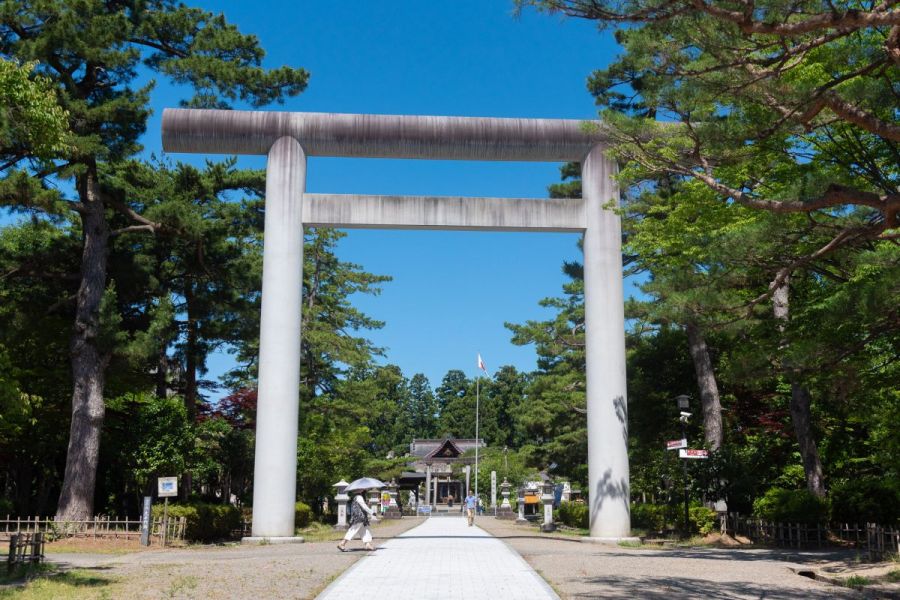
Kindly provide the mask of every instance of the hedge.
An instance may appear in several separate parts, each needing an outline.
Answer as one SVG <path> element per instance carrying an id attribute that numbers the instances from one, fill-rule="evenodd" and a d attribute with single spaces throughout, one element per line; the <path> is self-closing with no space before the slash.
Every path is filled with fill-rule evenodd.
<path id="1" fill-rule="evenodd" d="M 168 507 L 168 517 L 186 517 L 185 539 L 189 541 L 204 542 L 209 542 L 229 538 L 234 530 L 240 530 L 242 522 L 241 508 L 230 505 L 195 503 L 183 505 L 171 503 Z M 164 507 L 160 502 L 152 506 L 152 514 L 154 518 L 162 518 Z"/>
<path id="2" fill-rule="evenodd" d="M 302 502 L 296 502 L 295 507 L 295 528 L 304 528 L 310 525 L 312 518 L 312 511 L 309 505 Z"/>
<path id="3" fill-rule="evenodd" d="M 561 502 L 555 516 L 560 522 L 570 527 L 586 529 L 589 527 L 589 510 L 587 505 L 583 503 L 569 502 Z"/>
<path id="4" fill-rule="evenodd" d="M 884 478 L 870 477 L 860 477 L 852 480 L 834 485 L 830 491 L 833 520 L 842 523 L 877 523 L 883 526 L 893 526 L 900 523 L 900 490 Z"/>
<path id="5" fill-rule="evenodd" d="M 689 508 L 689 519 L 694 528 L 702 535 L 706 535 L 712 532 L 715 528 L 717 520 L 717 515 L 715 510 L 702 506 L 694 506 Z"/>
<path id="6" fill-rule="evenodd" d="M 812 524 L 825 523 L 829 520 L 830 507 L 827 501 L 814 495 L 806 489 L 790 490 L 776 487 L 768 490 L 763 496 L 756 499 L 753 504 L 753 512 L 756 517 L 772 521 Z"/>
<path id="7" fill-rule="evenodd" d="M 645 503 L 633 503 L 631 506 L 631 521 L 632 527 L 643 529 L 654 532 L 663 532 L 667 530 L 668 523 L 673 522 L 672 508 L 666 505 L 662 505 Z"/>

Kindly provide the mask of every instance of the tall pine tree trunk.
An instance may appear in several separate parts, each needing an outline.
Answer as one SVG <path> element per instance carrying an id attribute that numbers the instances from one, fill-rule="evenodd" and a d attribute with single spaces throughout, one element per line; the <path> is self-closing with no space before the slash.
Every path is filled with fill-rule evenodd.
<path id="1" fill-rule="evenodd" d="M 189 422 L 193 423 L 196 419 L 198 391 L 197 378 L 197 359 L 199 339 L 199 324 L 197 316 L 196 299 L 194 293 L 194 282 L 188 277 L 185 281 L 185 300 L 187 316 L 185 351 L 185 375 L 184 402 L 187 412 Z"/>
<path id="2" fill-rule="evenodd" d="M 720 397 L 716 379 L 708 349 L 703 333 L 694 322 L 688 322 L 685 327 L 695 371 L 697 384 L 700 394 L 703 417 L 706 444 L 714 451 L 721 447 L 723 440 L 723 432 Z"/>
<path id="3" fill-rule="evenodd" d="M 825 496 L 823 469 L 812 429 L 811 398 L 808 389 L 803 387 L 800 372 L 786 354 L 781 361 L 781 368 L 791 387 L 790 412 L 803 464 L 808 490 L 820 498 Z M 780 322 L 779 328 L 783 335 L 780 351 L 786 352 L 789 345 L 785 335 L 786 327 L 790 317 L 789 310 L 790 277 L 786 277 L 782 283 L 776 288 L 772 296 L 774 317 Z"/>
<path id="4" fill-rule="evenodd" d="M 99 187 L 96 165 L 91 163 L 84 174 L 77 179 L 83 234 L 83 251 L 80 283 L 76 301 L 75 325 L 70 347 L 73 386 L 71 426 L 64 478 L 56 513 L 57 519 L 70 520 L 87 519 L 92 515 L 101 432 L 105 411 L 103 394 L 108 357 L 98 346 L 100 327 L 100 308 L 107 277 L 107 249 L 109 232 Z"/>

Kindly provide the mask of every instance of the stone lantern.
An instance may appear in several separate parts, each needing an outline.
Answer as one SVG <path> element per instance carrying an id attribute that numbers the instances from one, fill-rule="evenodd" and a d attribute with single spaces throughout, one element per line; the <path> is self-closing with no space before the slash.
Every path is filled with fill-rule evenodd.
<path id="1" fill-rule="evenodd" d="M 541 500 L 543 505 L 544 515 L 543 522 L 541 526 L 541 532 L 551 532 L 556 530 L 553 521 L 554 484 L 549 479 L 543 483 Z"/>
<path id="2" fill-rule="evenodd" d="M 398 519 L 402 517 L 397 500 L 398 494 L 398 487 L 395 479 L 392 479 L 390 483 L 387 486 L 387 490 L 390 497 L 388 505 L 384 514 L 384 518 L 389 519 Z"/>
<path id="3" fill-rule="evenodd" d="M 496 517 L 500 519 L 507 519 L 512 520 L 514 517 L 509 498 L 511 485 L 505 477 L 504 480 L 500 486 L 502 501 L 500 506 L 497 510 Z"/>
<path id="4" fill-rule="evenodd" d="M 369 496 L 368 501 L 370 509 L 380 516 L 380 513 L 378 509 L 380 501 L 380 491 L 376 489 L 371 489 L 373 490 L 369 490 Z"/>
<path id="5" fill-rule="evenodd" d="M 525 490 L 524 485 L 518 489 L 518 516 L 516 520 L 517 523 L 528 523 L 524 513 L 525 505 Z"/>
<path id="6" fill-rule="evenodd" d="M 344 492 L 349 484 L 343 479 L 332 486 L 336 488 L 337 493 L 335 497 L 337 504 L 337 521 L 334 528 L 340 530 L 344 530 L 348 528 L 347 517 L 347 505 L 350 497 Z"/>

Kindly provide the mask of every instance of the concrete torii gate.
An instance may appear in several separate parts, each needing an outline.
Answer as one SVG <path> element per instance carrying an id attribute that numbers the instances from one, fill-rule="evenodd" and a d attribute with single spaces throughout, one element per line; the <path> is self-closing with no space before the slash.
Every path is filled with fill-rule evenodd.
<path id="1" fill-rule="evenodd" d="M 569 120 L 371 115 L 182 109 L 165 109 L 163 116 L 163 147 L 166 152 L 267 155 L 262 296 L 252 536 L 278 542 L 293 539 L 300 360 L 303 227 L 482 230 L 583 232 L 590 537 L 613 540 L 630 536 L 624 324 L 620 218 L 610 207 L 617 206 L 616 164 L 605 156 L 603 134 L 586 130 L 582 121 Z M 569 162 L 581 162 L 583 199 L 535 199 L 305 194 L 306 156 Z"/>

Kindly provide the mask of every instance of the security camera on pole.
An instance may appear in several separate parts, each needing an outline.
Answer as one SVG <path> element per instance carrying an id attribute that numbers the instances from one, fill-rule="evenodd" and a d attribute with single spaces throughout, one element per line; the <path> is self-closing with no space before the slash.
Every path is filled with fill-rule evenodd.
<path id="1" fill-rule="evenodd" d="M 708 451 L 703 449 L 687 449 L 686 426 L 693 413 L 688 412 L 690 398 L 686 395 L 680 395 L 675 398 L 680 412 L 679 420 L 681 424 L 682 435 L 680 440 L 672 440 L 667 442 L 667 450 L 679 450 L 679 458 L 684 459 L 704 459 L 708 458 Z M 686 462 L 682 462 L 684 483 L 684 530 L 687 534 L 689 526 L 689 493 L 690 489 Z"/>

